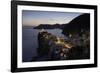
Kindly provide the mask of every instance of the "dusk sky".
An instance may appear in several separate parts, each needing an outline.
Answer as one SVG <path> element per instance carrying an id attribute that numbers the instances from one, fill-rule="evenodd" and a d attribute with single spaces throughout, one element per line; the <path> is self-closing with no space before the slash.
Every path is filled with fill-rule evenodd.
<path id="1" fill-rule="evenodd" d="M 72 12 L 74 13 L 70 12 L 61 12 L 47 11 L 39 11 L 27 10 L 23 10 L 22 13 L 22 22 L 23 26 L 36 26 L 40 24 L 57 24 L 55 23 L 61 24 L 68 23 L 73 19 L 78 16 L 82 14 L 83 13 L 78 13 Z"/>

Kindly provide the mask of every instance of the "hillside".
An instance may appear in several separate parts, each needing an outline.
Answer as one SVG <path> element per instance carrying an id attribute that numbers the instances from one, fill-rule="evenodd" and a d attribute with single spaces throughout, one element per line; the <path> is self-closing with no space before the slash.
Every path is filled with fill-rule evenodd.
<path id="1" fill-rule="evenodd" d="M 88 30 L 89 32 L 90 28 L 90 14 L 83 14 L 79 16 L 74 19 L 68 24 L 67 23 L 63 29 L 62 28 L 63 32 L 61 33 L 65 34 L 68 33 L 66 34 L 71 33 L 78 33 L 83 30 Z"/>
<path id="2" fill-rule="evenodd" d="M 57 29 L 55 28 L 63 29 L 65 25 L 66 24 L 41 24 L 33 28 L 36 29 Z"/>

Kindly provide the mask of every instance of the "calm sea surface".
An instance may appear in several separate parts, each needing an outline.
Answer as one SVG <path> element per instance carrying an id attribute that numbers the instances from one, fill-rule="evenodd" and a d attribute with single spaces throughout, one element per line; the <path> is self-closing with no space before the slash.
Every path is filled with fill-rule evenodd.
<path id="1" fill-rule="evenodd" d="M 37 52 L 38 44 L 37 40 L 37 36 L 40 30 L 36 29 L 33 29 L 33 27 L 23 27 L 22 32 L 22 40 L 23 52 L 22 50 L 23 54 L 23 62 L 29 62 L 33 59 L 31 58 L 34 57 L 38 55 Z M 62 30 L 60 29 L 46 29 L 46 31 L 48 31 L 50 33 L 59 37 L 62 37 L 66 39 L 66 38 L 62 33 L 61 35 Z"/>

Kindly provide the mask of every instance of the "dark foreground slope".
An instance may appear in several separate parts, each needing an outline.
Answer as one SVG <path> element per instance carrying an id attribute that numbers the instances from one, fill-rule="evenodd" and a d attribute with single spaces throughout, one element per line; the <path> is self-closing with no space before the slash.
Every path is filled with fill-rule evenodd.
<path id="1" fill-rule="evenodd" d="M 67 23 L 63 29 L 63 33 L 62 31 L 63 34 L 70 33 L 78 33 L 83 30 L 88 30 L 89 32 L 90 28 L 90 14 L 83 14 L 79 16 L 74 19 L 68 24 Z"/>

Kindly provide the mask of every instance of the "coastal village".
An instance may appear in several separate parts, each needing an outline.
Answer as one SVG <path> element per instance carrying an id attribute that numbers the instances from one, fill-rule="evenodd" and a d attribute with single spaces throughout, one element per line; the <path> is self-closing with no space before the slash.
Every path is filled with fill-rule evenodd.
<path id="1" fill-rule="evenodd" d="M 81 31 L 82 35 L 76 34 L 69 34 L 68 39 L 66 39 L 59 37 L 56 36 L 51 34 L 52 33 L 49 33 L 45 30 L 41 30 L 38 35 L 38 45 L 39 43 L 38 51 L 39 57 L 38 55 L 37 60 L 42 60 L 40 61 L 44 60 L 42 61 L 47 60 L 63 60 L 76 59 L 80 59 L 89 58 L 89 40 L 90 42 L 89 36 L 89 32 L 84 32 L 84 33 L 83 35 L 83 31 Z M 35 59 L 36 61 L 36 58 Z"/>

